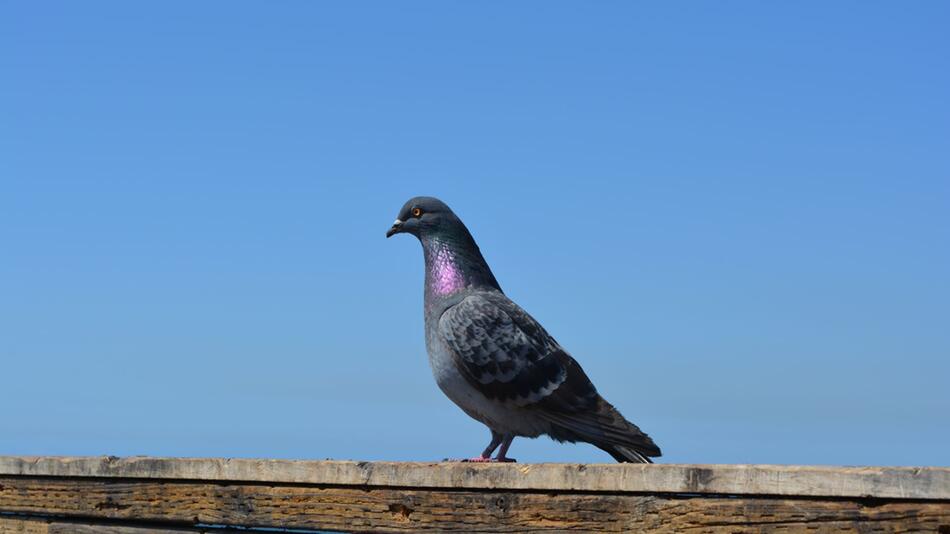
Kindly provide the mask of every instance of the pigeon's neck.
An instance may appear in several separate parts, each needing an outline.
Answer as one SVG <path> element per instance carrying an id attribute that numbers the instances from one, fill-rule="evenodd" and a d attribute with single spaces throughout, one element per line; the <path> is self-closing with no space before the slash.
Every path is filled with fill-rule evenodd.
<path id="1" fill-rule="evenodd" d="M 427 302 L 433 297 L 437 298 L 444 297 L 466 289 L 501 289 L 471 236 L 466 231 L 466 235 L 455 237 L 429 237 L 422 240 L 425 260 L 425 294 Z"/>

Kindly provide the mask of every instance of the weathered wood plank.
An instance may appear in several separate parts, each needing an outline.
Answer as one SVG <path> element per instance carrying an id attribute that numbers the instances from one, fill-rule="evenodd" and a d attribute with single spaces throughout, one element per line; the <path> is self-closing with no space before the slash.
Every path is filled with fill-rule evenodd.
<path id="1" fill-rule="evenodd" d="M 49 522 L 34 519 L 30 520 L 10 517 L 0 516 L 0 534 L 50 534 Z"/>
<path id="2" fill-rule="evenodd" d="M 159 526 L 153 527 L 143 527 L 108 525 L 86 522 L 73 522 L 51 519 L 28 518 L 4 516 L 0 516 L 0 534 L 194 534 L 205 531 L 202 529 L 191 529 L 171 528 Z"/>
<path id="3" fill-rule="evenodd" d="M 188 524 L 209 524 L 267 528 L 290 528 L 368 532 L 441 531 L 492 532 L 535 532 L 549 530 L 591 532 L 695 532 L 699 533 L 806 532 L 935 532 L 950 528 L 950 503 L 935 501 L 864 501 L 860 499 L 794 499 L 774 497 L 740 497 L 548 492 L 495 490 L 404 489 L 385 487 L 350 488 L 335 486 L 283 485 L 80 478 L 0 477 L 0 512 L 53 514 L 58 516 Z"/>
<path id="4" fill-rule="evenodd" d="M 950 467 L 842 467 L 755 465 L 595 464 L 493 464 L 326 461 L 197 458 L 103 457 L 0 457 L 0 475 L 184 479 L 384 487 L 443 488 L 716 494 L 833 497 L 863 497 L 950 500 Z"/>

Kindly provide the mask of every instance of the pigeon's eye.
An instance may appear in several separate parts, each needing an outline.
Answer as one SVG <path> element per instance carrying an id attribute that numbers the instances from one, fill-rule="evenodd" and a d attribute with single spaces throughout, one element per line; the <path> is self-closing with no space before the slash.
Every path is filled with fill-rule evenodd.
<path id="1" fill-rule="evenodd" d="M 422 209 L 418 207 L 414 207 L 411 211 L 411 215 L 416 218 L 419 218 L 422 214 Z"/>

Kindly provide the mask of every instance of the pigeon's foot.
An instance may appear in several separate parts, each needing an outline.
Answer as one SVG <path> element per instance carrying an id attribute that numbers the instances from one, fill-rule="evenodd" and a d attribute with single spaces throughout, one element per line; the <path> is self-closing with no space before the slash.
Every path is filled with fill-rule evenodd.
<path id="1" fill-rule="evenodd" d="M 496 458 L 489 457 L 480 456 L 466 459 L 454 460 L 463 463 L 513 463 L 517 461 L 517 460 L 513 458 L 503 457 L 494 457 Z M 447 459 L 447 461 L 453 461 L 451 460 Z"/>
<path id="2" fill-rule="evenodd" d="M 516 459 L 507 457 L 497 457 L 493 459 L 494 462 L 505 463 L 516 463 L 517 461 Z"/>

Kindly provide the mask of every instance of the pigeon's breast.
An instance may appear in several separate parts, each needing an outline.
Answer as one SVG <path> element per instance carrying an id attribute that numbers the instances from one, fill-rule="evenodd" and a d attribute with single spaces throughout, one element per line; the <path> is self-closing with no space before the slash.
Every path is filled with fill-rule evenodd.
<path id="1" fill-rule="evenodd" d="M 549 424 L 537 417 L 528 410 L 515 405 L 487 398 L 472 386 L 461 373 L 448 347 L 437 335 L 427 334 L 426 339 L 428 356 L 435 381 L 444 394 L 470 416 L 496 431 L 520 436 L 535 437 L 548 431 Z M 435 329 L 426 329 L 431 333 Z"/>

